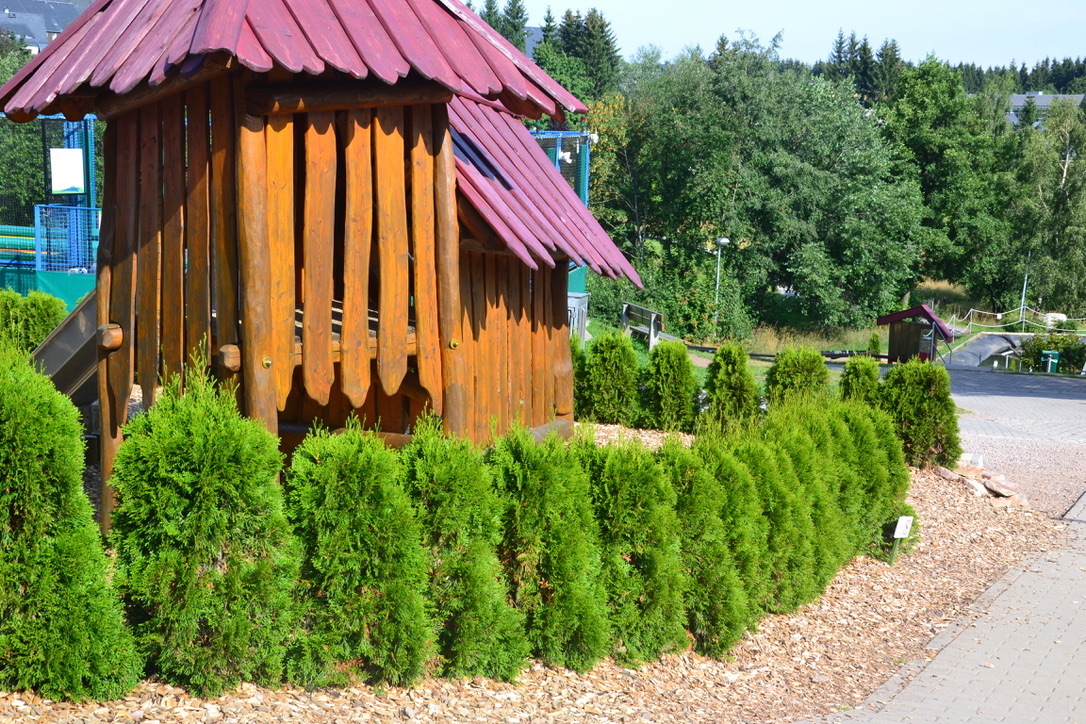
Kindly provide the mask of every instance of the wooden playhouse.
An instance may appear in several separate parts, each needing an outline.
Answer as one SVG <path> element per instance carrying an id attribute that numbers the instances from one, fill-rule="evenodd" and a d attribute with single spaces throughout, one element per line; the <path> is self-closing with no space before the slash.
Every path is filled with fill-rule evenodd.
<path id="1" fill-rule="evenodd" d="M 638 277 L 528 134 L 518 117 L 584 111 L 583 106 L 457 0 L 98 0 L 0 91 L 0 107 L 16 122 L 47 113 L 105 118 L 103 207 L 97 265 L 98 371 L 103 477 L 108 480 L 133 385 L 179 372 L 194 352 L 204 355 L 220 379 L 236 381 L 244 411 L 286 439 L 297 438 L 315 421 L 338 428 L 352 411 L 384 433 L 405 433 L 426 405 L 442 416 L 447 431 L 479 441 L 517 421 L 535 428 L 572 415 L 572 379 L 566 313 L 567 268 L 571 262 L 639 283 Z M 107 526 L 111 499 L 103 490 L 103 524 Z"/>

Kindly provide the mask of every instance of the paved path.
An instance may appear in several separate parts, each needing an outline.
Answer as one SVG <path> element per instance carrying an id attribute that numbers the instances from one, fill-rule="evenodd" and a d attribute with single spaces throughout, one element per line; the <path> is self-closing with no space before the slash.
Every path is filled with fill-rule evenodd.
<path id="1" fill-rule="evenodd" d="M 986 614 L 942 632 L 927 647 L 937 652 L 929 663 L 909 664 L 856 710 L 815 720 L 821 723 L 866 724 L 997 722 L 1022 723 L 1030 722 L 1086 724 L 1086 495 L 1067 513 L 1069 548 L 1035 554 L 995 583 L 974 605 Z M 971 412 L 961 418 L 963 432 L 1009 438 L 1086 442 L 1086 379 L 1035 377 L 956 369 L 952 373 L 952 393 L 958 406 Z"/>

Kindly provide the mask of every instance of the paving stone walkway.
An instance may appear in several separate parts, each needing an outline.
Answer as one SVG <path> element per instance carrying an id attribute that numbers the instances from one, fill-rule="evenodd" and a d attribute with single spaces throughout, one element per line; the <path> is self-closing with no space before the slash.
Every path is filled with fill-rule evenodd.
<path id="1" fill-rule="evenodd" d="M 936 654 L 930 662 L 907 665 L 856 710 L 815 720 L 820 723 L 866 724 L 998 722 L 1019 723 L 1033 722 L 1086 724 L 1086 494 L 1066 515 L 1069 547 L 1036 554 L 1000 579 L 973 605 L 978 614 L 944 631 L 927 645 Z M 962 432 L 1008 438 L 1086 442 L 1086 379 L 1036 377 L 957 369 L 951 371 L 953 399 L 970 414 L 961 417 Z"/>

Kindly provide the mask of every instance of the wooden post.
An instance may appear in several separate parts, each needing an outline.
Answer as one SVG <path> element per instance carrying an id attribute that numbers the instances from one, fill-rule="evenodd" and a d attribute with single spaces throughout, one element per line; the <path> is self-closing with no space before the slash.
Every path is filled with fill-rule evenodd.
<path id="1" fill-rule="evenodd" d="M 438 316 L 442 363 L 444 397 L 443 404 L 443 420 L 447 434 L 460 436 L 469 434 L 468 399 L 465 386 L 467 373 L 461 348 L 466 330 L 461 331 L 461 295 L 459 237 L 455 183 L 455 162 L 446 106 L 434 106 L 435 167 L 434 172 L 436 235 L 436 261 L 438 292 Z"/>
<path id="2" fill-rule="evenodd" d="M 406 346 L 408 322 L 408 234 L 405 180 L 404 113 L 402 108 L 381 108 L 377 110 L 374 140 L 374 174 L 379 183 L 376 189 L 377 253 L 381 282 L 379 288 L 379 324 L 377 344 L 377 365 L 379 381 L 385 393 L 391 396 L 397 392 L 407 370 Z"/>
<path id="3" fill-rule="evenodd" d="M 568 261 L 560 258 L 551 274 L 551 294 L 553 329 L 553 340 L 552 351 L 554 370 L 555 398 L 555 415 L 572 421 L 573 411 L 573 373 L 569 334 L 567 306 L 568 286 Z"/>
<path id="4" fill-rule="evenodd" d="M 267 244 L 267 220 L 266 153 L 263 120 L 239 112 L 237 165 L 238 203 L 237 217 L 242 296 L 241 301 L 243 338 L 242 343 L 242 376 L 246 414 L 262 421 L 273 435 L 278 433 L 275 379 L 272 367 L 272 321 L 270 305 L 270 255 Z"/>
<path id="5" fill-rule="evenodd" d="M 109 122 L 106 128 L 103 144 L 104 169 L 103 190 L 103 212 L 97 259 L 96 303 L 97 325 L 109 325 L 113 254 L 117 225 L 117 122 Z M 97 380 L 99 404 L 100 454 L 101 491 L 99 508 L 101 529 L 104 536 L 109 532 L 114 501 L 114 490 L 108 483 L 111 476 L 117 450 L 120 443 L 120 430 L 116 420 L 114 406 L 110 404 L 108 364 L 108 358 L 113 349 L 97 348 Z"/>
<path id="6" fill-rule="evenodd" d="M 333 380 L 332 335 L 333 271 L 336 209 L 336 145 L 334 117 L 331 112 L 309 113 L 305 133 L 305 186 L 303 244 L 304 279 L 302 289 L 304 320 L 302 334 L 303 378 L 307 394 L 322 406 L 328 403 Z M 406 355 L 401 348 L 400 354 L 404 356 L 406 372 Z M 406 337 L 406 317 L 403 326 Z"/>
<path id="7" fill-rule="evenodd" d="M 441 415 L 443 399 L 435 263 L 435 215 L 433 115 L 430 106 L 413 106 L 412 111 L 410 158 L 411 216 L 411 238 L 414 263 L 414 297 L 416 344 L 416 366 L 421 384 L 428 392 L 434 414 Z"/>
<path id="8" fill-rule="evenodd" d="M 217 343 L 219 347 L 238 343 L 238 298 L 237 195 L 236 173 L 237 165 L 237 120 L 234 114 L 232 85 L 229 76 L 212 80 L 210 109 L 212 145 L 210 198 L 211 202 L 211 249 L 213 280 L 213 307 L 216 313 Z M 219 374 L 222 381 L 235 379 L 236 375 L 219 369 Z"/>
<path id="9" fill-rule="evenodd" d="M 356 110 L 348 112 L 344 145 L 345 181 L 346 185 L 343 276 L 344 290 L 341 329 L 341 353 L 340 362 L 342 389 L 354 408 L 360 408 L 365 404 L 371 386 L 371 360 L 369 350 L 369 279 L 372 255 L 373 215 L 372 132 L 372 110 Z"/>

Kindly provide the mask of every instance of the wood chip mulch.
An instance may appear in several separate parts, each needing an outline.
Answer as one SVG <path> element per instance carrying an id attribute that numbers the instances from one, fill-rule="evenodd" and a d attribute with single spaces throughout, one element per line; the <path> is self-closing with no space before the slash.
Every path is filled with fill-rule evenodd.
<path id="1" fill-rule="evenodd" d="M 237 722 L 260 721 L 334 722 L 788 722 L 854 708 L 907 663 L 930 658 L 927 642 L 947 627 L 977 614 L 968 608 L 991 583 L 1030 553 L 1061 547 L 1063 523 L 1027 509 L 994 506 L 991 498 L 974 496 L 964 484 L 948 482 L 924 471 L 914 471 L 910 497 L 922 524 L 920 545 L 892 566 L 865 558 L 857 559 L 839 573 L 822 598 L 791 615 L 768 617 L 733 650 L 732 660 L 720 663 L 686 651 L 630 671 L 606 661 L 584 676 L 535 664 L 513 685 L 478 679 L 467 681 L 426 680 L 413 689 L 367 687 L 307 692 L 288 688 L 273 690 L 248 685 L 215 700 L 199 700 L 161 682 L 146 681 L 125 701 L 76 704 L 46 702 L 31 695 L 0 692 L 0 720 L 63 722 Z"/>

